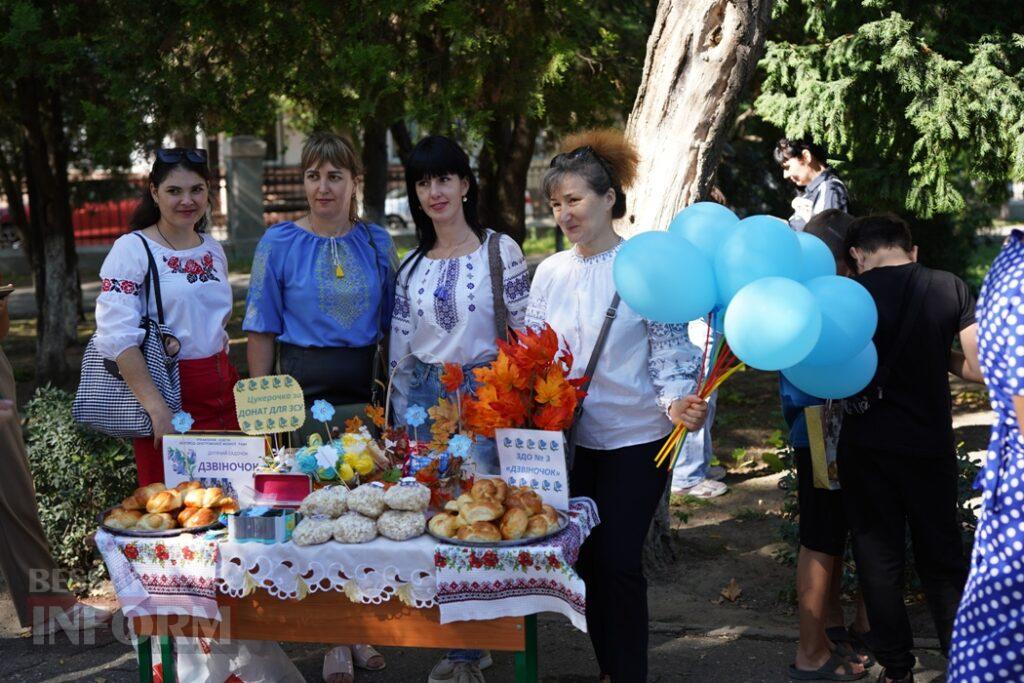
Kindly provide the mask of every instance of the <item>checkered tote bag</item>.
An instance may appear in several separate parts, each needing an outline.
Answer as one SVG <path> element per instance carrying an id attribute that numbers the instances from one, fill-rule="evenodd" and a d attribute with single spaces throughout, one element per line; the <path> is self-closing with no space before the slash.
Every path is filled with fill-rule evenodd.
<path id="1" fill-rule="evenodd" d="M 83 356 L 79 387 L 72 408 L 73 417 L 79 424 L 110 436 L 122 438 L 138 438 L 152 436 L 153 430 L 150 417 L 121 375 L 116 361 L 104 358 L 97 349 L 94 335 L 88 343 Z M 144 282 L 146 309 L 139 326 L 146 331 L 140 348 L 153 381 L 172 413 L 181 411 L 181 392 L 177 354 L 170 356 L 166 349 L 165 338 L 173 338 L 172 331 L 165 325 L 160 290 L 159 275 L 154 258 L 144 238 L 138 235 L 146 251 L 149 263 Z M 157 321 L 150 317 L 149 304 L 151 286 L 157 309 Z"/>

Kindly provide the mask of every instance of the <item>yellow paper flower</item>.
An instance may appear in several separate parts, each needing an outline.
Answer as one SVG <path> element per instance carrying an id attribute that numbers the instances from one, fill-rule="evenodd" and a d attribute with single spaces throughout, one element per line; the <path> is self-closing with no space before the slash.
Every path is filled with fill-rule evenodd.
<path id="1" fill-rule="evenodd" d="M 373 471 L 374 467 L 374 461 L 367 455 L 363 455 L 356 459 L 355 470 L 362 475 L 366 475 Z"/>
<path id="2" fill-rule="evenodd" d="M 350 481 L 355 475 L 354 469 L 350 464 L 346 462 L 339 467 L 337 471 L 339 476 L 342 481 Z"/>
<path id="3" fill-rule="evenodd" d="M 358 455 L 363 453 L 366 448 L 366 439 L 358 433 L 347 433 L 342 436 L 342 445 L 346 454 L 353 454 Z"/>

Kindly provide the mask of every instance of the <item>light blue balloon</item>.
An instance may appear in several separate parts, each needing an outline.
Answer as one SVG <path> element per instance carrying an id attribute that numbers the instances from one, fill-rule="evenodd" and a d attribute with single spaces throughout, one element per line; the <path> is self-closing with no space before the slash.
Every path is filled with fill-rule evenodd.
<path id="1" fill-rule="evenodd" d="M 800 278 L 800 282 L 806 282 L 817 277 L 830 276 L 836 276 L 836 265 L 834 256 L 823 240 L 816 236 L 805 232 L 795 232 L 801 247 L 802 257 L 802 274 Z"/>
<path id="2" fill-rule="evenodd" d="M 724 206 L 713 202 L 698 202 L 684 209 L 674 217 L 668 228 L 669 232 L 680 236 L 690 241 L 713 263 L 719 248 L 734 231 L 740 220 L 733 212 Z"/>
<path id="3" fill-rule="evenodd" d="M 707 313 L 715 304 L 716 292 L 713 270 L 709 262 L 695 246 L 681 237 L 661 231 L 651 231 L 636 235 L 624 243 L 617 253 L 613 265 L 613 278 L 621 299 L 640 315 L 650 320 L 667 323 L 684 323 L 698 318 Z"/>
<path id="4" fill-rule="evenodd" d="M 873 379 L 877 369 L 878 359 L 876 348 L 871 341 L 851 358 L 832 365 L 818 366 L 802 363 L 782 371 L 783 375 L 795 386 L 806 393 L 824 399 L 842 399 L 855 395 L 866 387 Z"/>
<path id="5" fill-rule="evenodd" d="M 746 218 L 738 223 L 734 232 L 721 247 L 716 256 L 714 264 L 715 279 L 719 290 L 718 303 L 724 306 L 728 304 L 738 291 L 748 284 L 766 277 L 781 277 L 799 281 L 802 273 L 802 252 L 799 241 L 794 232 L 785 222 L 770 216 L 760 215 Z"/>
<path id="6" fill-rule="evenodd" d="M 817 343 L 802 363 L 815 366 L 829 366 L 849 359 L 863 350 L 872 339 L 878 323 L 877 307 L 870 293 L 861 285 L 852 279 L 835 275 L 816 278 L 804 283 L 815 298 L 822 313 L 822 331 Z"/>
<path id="7" fill-rule="evenodd" d="M 733 298 L 727 309 L 725 319 L 725 336 L 732 350 L 741 361 L 754 368 L 764 370 L 778 370 L 796 365 L 805 358 L 817 342 L 821 330 L 822 316 L 815 298 L 805 286 L 791 279 L 779 277 L 766 277 L 746 285 Z"/>

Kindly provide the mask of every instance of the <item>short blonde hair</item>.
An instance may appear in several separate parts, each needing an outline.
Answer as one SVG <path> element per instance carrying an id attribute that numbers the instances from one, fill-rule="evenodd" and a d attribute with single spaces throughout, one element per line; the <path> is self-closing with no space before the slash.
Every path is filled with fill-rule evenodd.
<path id="1" fill-rule="evenodd" d="M 347 169 L 354 178 L 363 176 L 363 168 L 359 157 L 355 152 L 353 144 L 348 138 L 331 132 L 315 132 L 306 139 L 303 145 L 300 162 L 303 174 L 310 168 L 319 168 L 323 163 L 328 162 L 337 167 Z M 349 218 L 353 224 L 359 221 L 356 198 L 354 194 L 350 205 Z"/>

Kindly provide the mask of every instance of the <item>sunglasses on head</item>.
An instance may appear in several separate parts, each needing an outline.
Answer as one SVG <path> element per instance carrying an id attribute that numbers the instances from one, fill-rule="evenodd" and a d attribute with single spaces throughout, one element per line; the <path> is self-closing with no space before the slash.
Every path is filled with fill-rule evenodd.
<path id="1" fill-rule="evenodd" d="M 575 149 L 569 152 L 561 153 L 552 158 L 550 163 L 550 167 L 554 168 L 559 162 L 580 159 L 592 153 L 596 158 L 597 156 L 590 145 L 586 145 Z"/>
<path id="2" fill-rule="evenodd" d="M 194 148 L 167 148 L 157 150 L 156 155 L 158 160 L 165 163 L 178 163 L 185 159 L 193 163 L 200 164 L 205 164 L 208 160 L 208 154 L 206 149 Z"/>

